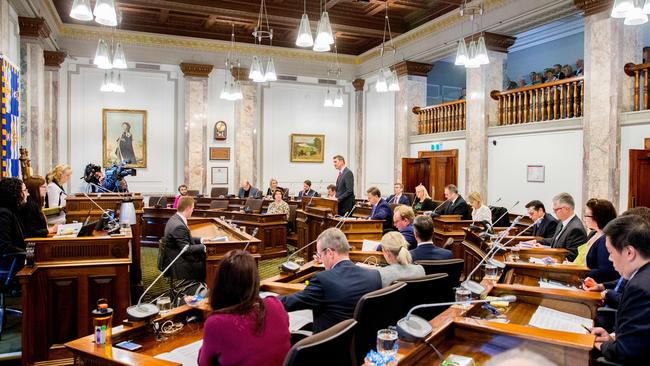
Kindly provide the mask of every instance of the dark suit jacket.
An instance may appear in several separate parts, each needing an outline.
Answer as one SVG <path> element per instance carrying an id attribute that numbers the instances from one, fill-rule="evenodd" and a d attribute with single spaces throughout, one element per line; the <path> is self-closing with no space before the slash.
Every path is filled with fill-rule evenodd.
<path id="1" fill-rule="evenodd" d="M 391 229 L 393 225 L 393 221 L 392 218 L 393 214 L 389 204 L 381 197 L 380 199 L 374 208 L 374 212 L 371 211 L 370 219 L 377 220 L 384 220 L 383 227 L 384 231 Z"/>
<path id="2" fill-rule="evenodd" d="M 618 308 L 615 327 L 616 340 L 603 343 L 601 350 L 607 360 L 628 365 L 639 365 L 646 364 L 650 356 L 650 348 L 647 343 L 650 338 L 650 263 L 642 266 L 634 276 L 627 283 Z"/>
<path id="3" fill-rule="evenodd" d="M 395 195 L 394 194 L 388 197 L 387 202 L 390 204 L 397 204 L 410 205 L 410 202 L 409 197 L 402 193 L 399 198 L 398 202 L 393 202 L 395 197 Z"/>
<path id="4" fill-rule="evenodd" d="M 420 209 L 417 209 L 416 206 L 420 202 L 417 197 L 416 197 L 412 206 L 415 212 L 416 211 L 430 211 L 434 209 L 435 207 L 434 203 L 433 203 L 432 199 L 428 198 L 425 198 L 421 205 Z"/>
<path id="5" fill-rule="evenodd" d="M 420 260 L 433 260 L 452 259 L 453 257 L 452 252 L 446 249 L 440 248 L 430 242 L 418 244 L 416 248 L 410 251 L 412 258 L 413 262 Z"/>
<path id="6" fill-rule="evenodd" d="M 279 186 L 275 189 L 279 189 L 283 191 L 283 197 L 287 197 L 288 193 L 288 190 L 282 187 Z M 272 196 L 273 194 L 270 187 L 267 189 L 266 196 Z"/>
<path id="7" fill-rule="evenodd" d="M 299 199 L 300 198 L 304 196 L 307 197 L 320 197 L 320 194 L 314 190 L 312 189 L 309 190 L 309 191 L 305 193 L 302 189 L 298 194 Z"/>
<path id="8" fill-rule="evenodd" d="M 605 235 L 603 235 L 595 241 L 590 248 L 586 256 L 586 266 L 590 269 L 588 276 L 595 280 L 598 283 L 602 283 L 617 280 L 620 276 L 618 272 L 614 269 L 613 264 L 609 259 L 609 254 L 605 246 L 606 239 Z"/>
<path id="9" fill-rule="evenodd" d="M 170 263 L 180 252 L 185 245 L 189 245 L 189 249 L 178 259 L 170 269 L 171 275 L 174 279 L 189 279 L 201 282 L 205 282 L 206 271 L 205 262 L 205 246 L 200 243 L 200 238 L 196 238 L 192 237 L 189 229 L 185 224 L 178 213 L 170 217 L 165 227 L 164 234 L 166 241 L 165 251 L 166 263 Z"/>
<path id="10" fill-rule="evenodd" d="M 12 253 L 25 252 L 26 245 L 25 245 L 22 228 L 17 218 L 11 210 L 0 206 L 0 255 L 8 253 Z"/>
<path id="11" fill-rule="evenodd" d="M 621 298 L 626 286 L 627 281 L 623 278 L 621 284 L 617 290 L 616 287 L 618 280 L 611 281 L 603 283 L 604 287 L 608 290 L 605 295 L 604 304 L 608 307 L 617 309 L 620 303 Z"/>
<path id="12" fill-rule="evenodd" d="M 459 195 L 457 199 L 452 203 L 451 201 L 447 201 L 437 212 L 442 215 L 462 215 L 461 219 L 466 220 L 471 220 L 471 212 L 469 206 L 463 198 Z"/>
<path id="13" fill-rule="evenodd" d="M 409 244 L 409 245 L 408 249 L 411 250 L 416 248 L 417 246 L 417 242 L 414 235 L 413 228 L 413 224 L 409 224 L 409 225 L 399 231 L 405 239 Z"/>
<path id="14" fill-rule="evenodd" d="M 262 192 L 258 189 L 252 186 L 251 186 L 249 190 L 249 194 L 248 198 L 261 198 L 262 196 Z M 244 193 L 245 192 L 243 188 L 241 186 L 238 192 L 238 198 L 245 198 Z"/>
<path id="15" fill-rule="evenodd" d="M 561 226 L 561 222 L 558 222 L 555 233 L 553 237 L 544 239 L 540 242 L 546 245 L 548 245 L 554 248 L 566 248 L 570 253 L 565 257 L 569 261 L 573 261 L 577 255 L 579 246 L 587 242 L 587 235 L 582 222 L 576 214 L 567 224 L 567 227 L 562 230 Z"/>
<path id="16" fill-rule="evenodd" d="M 534 226 L 533 227 L 533 236 L 536 236 L 544 238 L 551 238 L 555 233 L 558 221 L 549 213 L 545 213 L 545 214 L 540 223 Z"/>
<path id="17" fill-rule="evenodd" d="M 314 333 L 325 330 L 343 320 L 352 318 L 358 300 L 365 294 L 382 288 L 381 278 L 378 271 L 371 269 L 366 269 L 356 265 L 348 259 L 336 264 L 332 269 L 315 273 L 304 290 L 287 296 L 283 296 L 279 298 L 287 311 L 292 311 L 306 309 L 313 309 L 313 327 Z"/>
<path id="18" fill-rule="evenodd" d="M 353 208 L 355 204 L 354 185 L 354 177 L 352 172 L 349 168 L 345 167 L 338 178 L 336 184 L 336 196 L 338 200 L 338 214 L 343 215 L 348 212 Z"/>
<path id="19" fill-rule="evenodd" d="M 33 201 L 29 200 L 21 206 L 18 211 L 18 216 L 20 220 L 24 235 L 26 238 L 39 237 L 47 237 L 48 233 L 48 229 L 46 219 L 44 215 L 38 206 L 38 204 Z"/>

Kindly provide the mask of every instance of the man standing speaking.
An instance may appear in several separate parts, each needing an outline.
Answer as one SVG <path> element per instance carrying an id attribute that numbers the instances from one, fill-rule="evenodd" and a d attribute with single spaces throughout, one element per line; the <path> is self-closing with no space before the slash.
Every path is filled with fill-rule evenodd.
<path id="1" fill-rule="evenodd" d="M 351 210 L 355 206 L 354 185 L 354 177 L 352 171 L 346 167 L 344 158 L 340 155 L 333 156 L 333 163 L 338 172 L 336 183 L 336 197 L 338 201 L 338 215 L 344 215 Z"/>

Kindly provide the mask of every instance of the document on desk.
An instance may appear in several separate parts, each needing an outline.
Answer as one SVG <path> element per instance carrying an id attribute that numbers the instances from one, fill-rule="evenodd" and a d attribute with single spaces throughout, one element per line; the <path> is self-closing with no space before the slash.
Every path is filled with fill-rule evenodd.
<path id="1" fill-rule="evenodd" d="M 293 311 L 288 313 L 289 317 L 289 330 L 294 331 L 298 330 L 308 324 L 313 323 L 313 314 L 312 310 L 299 310 L 297 311 Z"/>
<path id="2" fill-rule="evenodd" d="M 195 342 L 175 349 L 170 352 L 161 354 L 155 356 L 155 358 L 161 359 L 182 364 L 184 366 L 198 366 L 197 360 L 198 360 L 199 351 L 202 345 L 202 340 L 200 340 Z"/>
<path id="3" fill-rule="evenodd" d="M 583 325 L 590 328 L 593 327 L 593 322 L 591 319 L 556 310 L 541 306 L 539 306 L 531 318 L 528 325 L 538 328 L 562 331 L 582 334 L 586 334 L 586 330 L 581 326 Z"/>
<path id="4" fill-rule="evenodd" d="M 574 286 L 566 285 L 566 284 L 559 282 L 550 280 L 546 281 L 547 280 L 540 279 L 538 282 L 540 288 L 562 289 L 565 290 L 579 290 Z"/>
<path id="5" fill-rule="evenodd" d="M 362 252 L 375 251 L 376 251 L 378 246 L 380 243 L 380 242 L 364 239 L 362 243 Z"/>

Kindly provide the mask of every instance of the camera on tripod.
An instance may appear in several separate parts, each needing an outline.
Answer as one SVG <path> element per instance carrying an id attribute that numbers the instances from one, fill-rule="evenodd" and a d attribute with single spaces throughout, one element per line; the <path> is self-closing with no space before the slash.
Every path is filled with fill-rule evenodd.
<path id="1" fill-rule="evenodd" d="M 124 192 L 129 191 L 123 187 L 122 182 L 126 176 L 136 176 L 136 170 L 133 168 L 126 168 L 125 166 L 131 162 L 127 160 L 121 162 L 116 164 L 113 164 L 105 169 L 104 188 L 112 192 Z"/>

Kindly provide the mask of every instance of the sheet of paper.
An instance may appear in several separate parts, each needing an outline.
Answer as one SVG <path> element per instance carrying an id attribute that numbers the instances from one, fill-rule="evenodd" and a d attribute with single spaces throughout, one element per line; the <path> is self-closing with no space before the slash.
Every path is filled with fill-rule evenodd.
<path id="1" fill-rule="evenodd" d="M 195 342 L 175 349 L 170 352 L 157 355 L 154 357 L 156 358 L 178 363 L 182 364 L 184 366 L 197 366 L 197 363 L 199 351 L 202 345 L 202 340 L 200 340 Z"/>
<path id="2" fill-rule="evenodd" d="M 555 281 L 546 281 L 542 279 L 538 281 L 540 289 L 541 288 L 564 289 L 567 290 L 577 290 L 577 288 L 573 286 L 567 285 L 566 284 Z"/>
<path id="3" fill-rule="evenodd" d="M 313 314 L 312 310 L 301 310 L 297 311 L 293 311 L 288 313 L 289 317 L 289 331 L 295 331 L 300 329 L 306 325 L 313 322 Z"/>
<path id="4" fill-rule="evenodd" d="M 541 306 L 540 305 L 529 321 L 529 325 L 538 328 L 562 331 L 582 334 L 586 334 L 587 332 L 581 325 L 588 327 L 593 327 L 593 322 L 591 319 L 556 310 Z"/>
<path id="5" fill-rule="evenodd" d="M 59 225 L 55 237 L 58 238 L 64 238 L 77 237 L 77 236 L 83 225 L 83 223 L 70 223 L 72 224 L 67 224 Z"/>
<path id="6" fill-rule="evenodd" d="M 377 246 L 381 243 L 379 242 L 373 241 L 365 239 L 364 239 L 362 243 L 362 252 L 375 251 L 377 250 Z"/>

